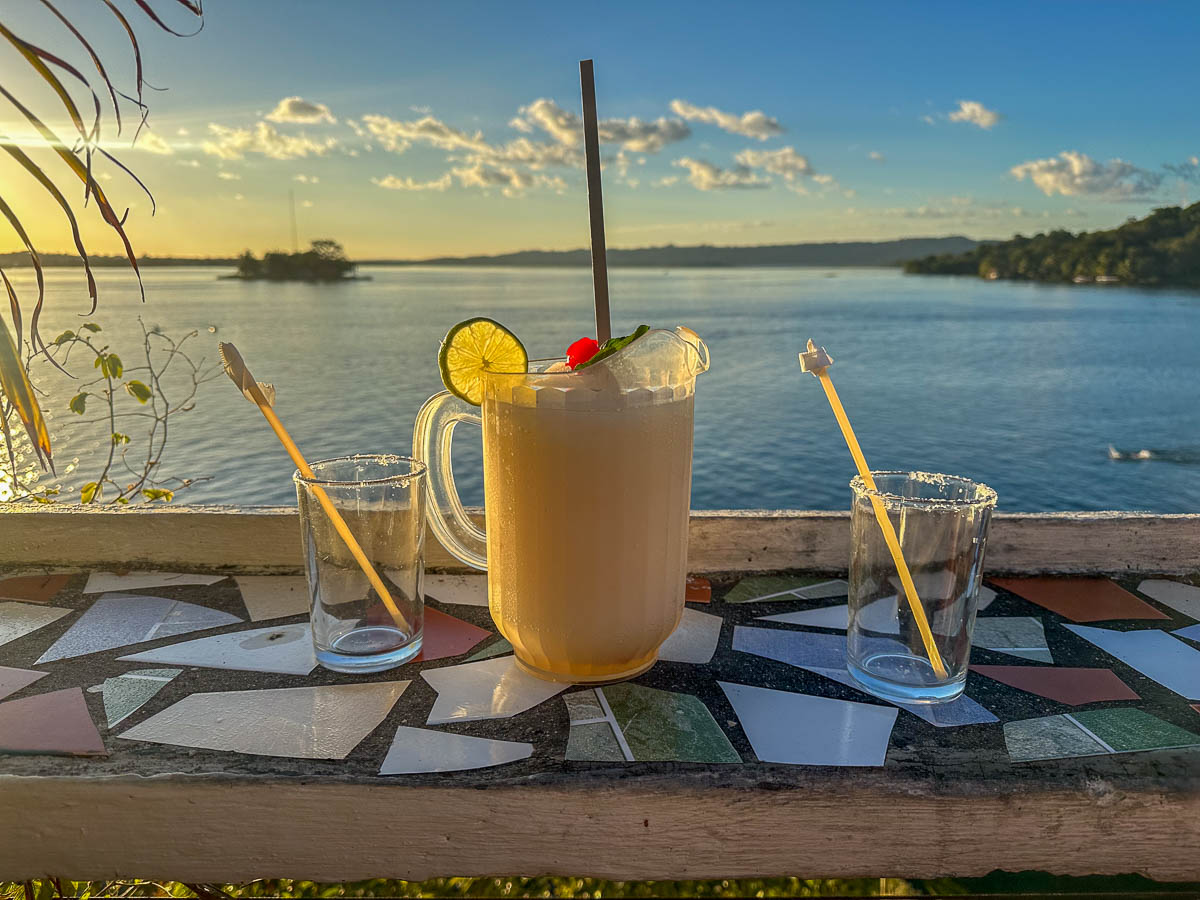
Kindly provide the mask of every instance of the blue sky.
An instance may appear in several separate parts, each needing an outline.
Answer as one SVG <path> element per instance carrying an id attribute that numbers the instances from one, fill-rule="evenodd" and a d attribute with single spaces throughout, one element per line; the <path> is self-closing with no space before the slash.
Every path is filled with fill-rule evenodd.
<path id="1" fill-rule="evenodd" d="M 584 246 L 586 207 L 577 137 L 579 58 L 595 58 L 601 120 L 609 120 L 604 193 L 611 246 L 875 239 L 946 233 L 995 238 L 1061 227 L 1073 230 L 1107 227 L 1157 206 L 1196 200 L 1200 127 L 1194 112 L 1200 14 L 1193 3 L 454 3 L 288 0 L 207 0 L 204 32 L 182 41 L 142 25 L 148 79 L 171 90 L 152 95 L 154 136 L 137 149 L 113 145 L 154 189 L 161 208 L 153 220 L 133 189 L 113 172 L 113 198 L 133 207 L 130 229 L 141 251 L 210 254 L 287 245 L 287 191 L 295 191 L 301 238 L 334 237 L 355 255 L 408 257 Z M 66 53 L 71 44 L 24 0 L 0 0 L 0 17 L 24 36 Z M 39 213 L 36 224 L 43 247 L 68 246 L 57 218 Z M 91 15 L 106 51 L 122 57 L 120 37 L 101 11 Z M 102 251 L 114 249 L 101 227 L 86 232 Z M 19 136 L 23 126 L 5 109 L 0 127 Z M 10 189 L 28 205 L 37 202 L 34 187 Z"/>

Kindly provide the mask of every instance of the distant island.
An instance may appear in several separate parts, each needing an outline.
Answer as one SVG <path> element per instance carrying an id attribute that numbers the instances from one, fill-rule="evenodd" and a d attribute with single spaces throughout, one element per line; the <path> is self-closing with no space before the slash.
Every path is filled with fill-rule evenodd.
<path id="1" fill-rule="evenodd" d="M 907 260 L 931 254 L 950 254 L 970 251 L 979 243 L 964 236 L 932 238 L 915 238 L 878 242 L 837 242 L 747 246 L 679 246 L 671 245 L 632 249 L 608 249 L 607 254 L 608 265 L 615 267 L 645 267 L 654 268 L 783 266 L 810 267 L 899 267 Z M 590 267 L 590 251 L 585 249 L 562 251 L 525 251 L 489 256 L 446 257 L 410 260 L 362 260 L 361 265 L 561 267 Z"/>
<path id="2" fill-rule="evenodd" d="M 356 264 L 348 259 L 342 246 L 334 240 L 313 240 L 308 251 L 288 253 L 280 251 L 266 252 L 261 260 L 247 249 L 237 261 L 237 270 L 233 275 L 224 277 L 250 281 L 263 280 L 278 282 L 287 281 L 301 281 L 315 283 L 328 283 L 355 280 L 362 280 L 355 274 Z"/>
<path id="3" fill-rule="evenodd" d="M 1051 282 L 1200 287 L 1200 202 L 1185 208 L 1176 206 L 1157 209 L 1143 219 L 1131 219 L 1115 229 L 1074 234 L 1062 229 L 1029 237 L 1018 235 L 1009 241 L 981 244 L 967 251 L 926 256 L 905 263 L 905 273 L 973 275 L 992 280 L 999 279 Z"/>

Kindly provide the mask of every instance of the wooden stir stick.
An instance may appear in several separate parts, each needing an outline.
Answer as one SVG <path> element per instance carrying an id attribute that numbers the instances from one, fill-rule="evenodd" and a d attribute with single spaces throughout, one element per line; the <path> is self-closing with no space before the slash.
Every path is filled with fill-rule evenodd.
<path id="1" fill-rule="evenodd" d="M 810 338 L 807 344 L 807 351 L 799 354 L 801 368 L 817 377 L 824 390 L 862 480 L 870 492 L 869 496 L 886 544 L 894 562 L 932 667 L 939 678 L 946 678 L 947 671 L 932 634 L 924 608 L 919 598 L 908 567 L 904 559 L 898 538 L 882 500 L 878 496 L 876 484 L 827 370 L 833 361 L 823 348 L 818 348 Z"/>
<path id="2" fill-rule="evenodd" d="M 242 357 L 233 344 L 223 342 L 218 345 L 219 353 L 226 372 L 245 397 L 257 405 L 293 462 L 304 477 L 315 480 L 315 475 L 273 409 L 275 391 L 272 385 L 256 381 L 246 366 Z M 326 492 L 317 485 L 308 485 L 318 502 L 386 607 L 398 628 L 409 634 L 409 626 L 383 581 L 353 535 L 348 525 L 334 507 Z"/>

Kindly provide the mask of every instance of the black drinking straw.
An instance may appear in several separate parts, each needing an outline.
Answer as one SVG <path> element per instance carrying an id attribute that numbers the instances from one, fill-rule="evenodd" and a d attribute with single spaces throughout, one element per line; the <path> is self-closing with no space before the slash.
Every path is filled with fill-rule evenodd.
<path id="1" fill-rule="evenodd" d="M 597 113 L 593 61 L 588 59 L 579 62 L 582 99 L 587 184 L 589 212 L 591 256 L 597 339 L 601 344 L 611 337 L 608 282 L 604 225 Z"/>

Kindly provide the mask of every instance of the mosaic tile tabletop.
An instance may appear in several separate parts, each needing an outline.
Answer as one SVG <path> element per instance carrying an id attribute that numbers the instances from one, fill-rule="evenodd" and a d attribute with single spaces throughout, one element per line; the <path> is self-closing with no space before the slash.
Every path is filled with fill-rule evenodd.
<path id="1" fill-rule="evenodd" d="M 547 779 L 679 778 L 699 786 L 747 783 L 819 787 L 827 784 L 919 782 L 934 791 L 959 782 L 989 790 L 1049 788 L 1100 776 L 1130 788 L 1168 781 L 1200 792 L 1200 579 L 989 579 L 977 626 L 965 699 L 937 711 L 888 704 L 858 689 L 844 667 L 847 583 L 836 576 L 782 573 L 690 579 L 687 612 L 656 666 L 631 682 L 594 688 L 543 683 L 516 667 L 486 608 L 486 576 L 429 576 L 426 603 L 439 651 L 386 673 L 345 676 L 312 665 L 302 578 L 178 572 L 0 573 L 0 775 L 154 775 L 347 779 L 394 784 L 504 785 Z M 880 601 L 884 619 L 896 605 Z"/>

